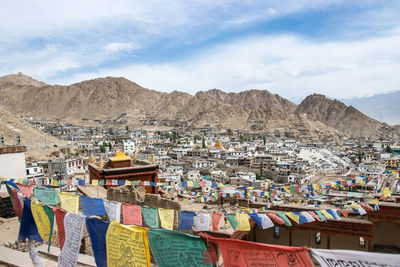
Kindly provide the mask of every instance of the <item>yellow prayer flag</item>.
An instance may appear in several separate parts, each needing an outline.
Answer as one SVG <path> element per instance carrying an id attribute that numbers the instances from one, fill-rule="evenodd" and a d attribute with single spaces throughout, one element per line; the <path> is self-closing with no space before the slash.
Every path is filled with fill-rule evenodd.
<path id="1" fill-rule="evenodd" d="M 66 211 L 74 213 L 78 213 L 79 211 L 79 202 L 80 198 L 79 195 L 72 194 L 72 193 L 61 192 L 57 195 L 59 195 L 61 204 L 61 209 L 63 209 Z"/>
<path id="2" fill-rule="evenodd" d="M 188 181 L 187 184 L 188 187 L 193 187 L 193 181 Z"/>
<path id="3" fill-rule="evenodd" d="M 98 180 L 97 179 L 93 179 L 92 181 L 92 185 L 98 185 Z"/>
<path id="4" fill-rule="evenodd" d="M 50 236 L 50 223 L 42 205 L 38 202 L 34 201 L 31 201 L 31 211 L 37 227 L 38 231 L 40 235 L 43 240 L 48 241 Z M 54 240 L 53 236 L 51 240 Z"/>
<path id="5" fill-rule="evenodd" d="M 174 210 L 170 209 L 167 209 L 159 208 L 158 211 L 161 222 L 161 227 L 165 229 L 172 230 L 173 230 L 174 218 Z"/>
<path id="6" fill-rule="evenodd" d="M 147 229 L 145 228 L 131 225 L 129 226 L 122 225 L 113 220 L 109 226 L 106 236 L 107 266 L 111 267 L 116 266 L 133 266 L 146 267 L 150 266 L 150 254 L 147 235 Z"/>
<path id="7" fill-rule="evenodd" d="M 350 206 L 352 208 L 358 210 L 362 207 L 361 206 L 355 202 L 352 202 Z"/>
<path id="8" fill-rule="evenodd" d="M 224 187 L 225 186 L 221 183 L 219 183 L 218 186 L 220 188 Z"/>
<path id="9" fill-rule="evenodd" d="M 325 210 L 320 210 L 321 213 L 327 218 L 332 219 L 336 219 L 334 217 Z"/>
<path id="10" fill-rule="evenodd" d="M 391 196 L 391 192 L 389 187 L 385 187 L 383 190 L 383 194 L 386 199 L 388 197 Z"/>
<path id="11" fill-rule="evenodd" d="M 284 212 L 285 215 L 294 221 L 298 224 L 299 224 L 299 216 L 295 214 L 292 212 Z"/>
<path id="12" fill-rule="evenodd" d="M 17 183 L 22 184 L 23 179 L 21 178 L 19 179 L 14 183 Z"/>
<path id="13" fill-rule="evenodd" d="M 313 184 L 312 186 L 314 190 L 319 190 L 319 185 L 317 184 Z"/>
<path id="14" fill-rule="evenodd" d="M 238 213 L 236 216 L 236 219 L 238 224 L 236 230 L 237 231 L 250 231 L 250 226 L 248 216 L 247 214 L 242 214 Z"/>
<path id="15" fill-rule="evenodd" d="M 54 179 L 52 179 L 50 185 L 53 186 L 58 186 L 58 181 Z"/>
<path id="16" fill-rule="evenodd" d="M 375 204 L 379 205 L 379 200 L 375 198 L 375 199 L 368 201 L 369 204 Z"/>

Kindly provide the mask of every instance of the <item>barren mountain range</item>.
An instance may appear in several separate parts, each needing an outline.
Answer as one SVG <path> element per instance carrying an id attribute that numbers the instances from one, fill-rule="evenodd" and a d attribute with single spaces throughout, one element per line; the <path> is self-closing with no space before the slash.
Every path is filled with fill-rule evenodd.
<path id="1" fill-rule="evenodd" d="M 314 94 L 307 97 L 298 105 L 266 90 L 250 90 L 237 93 L 227 93 L 217 89 L 199 92 L 194 96 L 187 93 L 175 91 L 170 93 L 160 92 L 144 88 L 135 83 L 124 78 L 107 77 L 90 80 L 66 86 L 44 84 L 22 74 L 0 77 L 0 95 L 5 96 L 0 99 L 0 105 L 21 115 L 32 115 L 37 117 L 64 118 L 70 117 L 77 118 L 99 119 L 114 118 L 126 112 L 125 119 L 130 123 L 139 124 L 150 120 L 157 121 L 158 125 L 178 125 L 196 127 L 210 126 L 214 127 L 260 131 L 272 131 L 277 128 L 292 129 L 306 129 L 315 134 L 325 134 L 335 136 L 347 135 L 354 136 L 378 137 L 383 131 L 391 128 L 387 125 L 370 118 L 351 106 L 347 106 L 338 100 L 331 100 L 322 95 Z"/>

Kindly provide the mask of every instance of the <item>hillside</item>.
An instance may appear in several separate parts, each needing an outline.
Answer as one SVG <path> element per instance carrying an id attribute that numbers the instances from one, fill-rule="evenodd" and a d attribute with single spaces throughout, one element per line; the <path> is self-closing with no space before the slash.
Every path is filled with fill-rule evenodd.
<path id="1" fill-rule="evenodd" d="M 51 85 L 35 86 L 16 81 L 0 84 L 0 94 L 6 96 L 0 100 L 0 104 L 19 114 L 50 118 L 77 118 L 100 119 L 114 118 L 126 112 L 126 120 L 130 123 L 141 124 L 149 120 L 156 120 L 158 125 L 173 126 L 201 127 L 210 126 L 220 128 L 227 128 L 260 131 L 273 131 L 277 128 L 284 128 L 290 130 L 305 128 L 309 130 L 311 135 L 316 136 L 323 134 L 337 137 L 343 134 L 354 136 L 378 136 L 377 129 L 382 128 L 383 124 L 368 117 L 353 107 L 336 100 L 331 100 L 321 95 L 309 95 L 299 106 L 276 94 L 272 94 L 266 90 L 250 90 L 237 93 L 227 93 L 217 89 L 199 92 L 194 96 L 187 93 L 175 91 L 170 93 L 160 92 L 144 88 L 137 84 L 124 78 L 107 77 L 85 81 L 67 86 Z"/>
<path id="2" fill-rule="evenodd" d="M 0 86 L 5 84 L 10 83 L 18 85 L 28 85 L 38 87 L 39 87 L 47 85 L 43 82 L 38 81 L 29 76 L 25 75 L 24 74 L 20 72 L 21 73 L 7 75 L 5 76 L 0 77 Z"/>
<path id="3" fill-rule="evenodd" d="M 366 115 L 381 121 L 383 121 L 391 125 L 398 124 L 400 125 L 400 106 L 398 102 L 400 98 L 400 91 L 397 91 L 389 93 L 383 94 L 378 94 L 367 97 L 360 97 L 340 100 L 349 105 L 351 105 L 358 109 Z"/>
<path id="4" fill-rule="evenodd" d="M 21 145 L 25 145 L 30 149 L 38 149 L 42 148 L 46 145 L 53 148 L 55 144 L 59 147 L 66 146 L 66 143 L 42 132 L 31 125 L 27 122 L 19 118 L 7 110 L 0 106 L 0 136 L 4 136 L 5 145 L 15 145 L 17 135 L 20 135 L 21 139 Z"/>
<path id="5" fill-rule="evenodd" d="M 314 94 L 306 97 L 297 107 L 295 111 L 296 114 L 306 114 L 312 118 L 317 120 L 326 125 L 336 129 L 348 135 L 359 136 L 368 136 L 382 127 L 381 123 L 368 117 L 352 106 L 347 106 L 343 103 L 337 100 L 331 100 L 320 94 Z"/>

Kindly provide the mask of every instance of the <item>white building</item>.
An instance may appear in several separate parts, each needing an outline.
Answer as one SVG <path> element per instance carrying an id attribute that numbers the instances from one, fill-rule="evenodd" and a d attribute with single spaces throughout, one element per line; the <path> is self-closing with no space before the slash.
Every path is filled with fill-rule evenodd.
<path id="1" fill-rule="evenodd" d="M 192 181 L 200 181 L 200 180 L 202 177 L 199 171 L 197 170 L 191 170 L 189 171 L 188 171 L 186 175 L 187 179 L 187 180 Z"/>
<path id="2" fill-rule="evenodd" d="M 16 178 L 27 178 L 26 171 L 25 155 L 24 152 L 26 151 L 26 147 L 18 146 L 12 147 L 6 147 L 0 148 L 0 176 L 7 179 Z"/>
<path id="3" fill-rule="evenodd" d="M 125 140 L 123 144 L 124 153 L 126 154 L 133 155 L 134 152 L 136 148 L 135 147 L 135 142 L 131 140 Z"/>
<path id="4" fill-rule="evenodd" d="M 44 175 L 44 170 L 42 166 L 38 166 L 37 163 L 33 163 L 32 166 L 30 166 L 26 167 L 26 174 L 28 179 L 33 178 L 43 177 Z"/>

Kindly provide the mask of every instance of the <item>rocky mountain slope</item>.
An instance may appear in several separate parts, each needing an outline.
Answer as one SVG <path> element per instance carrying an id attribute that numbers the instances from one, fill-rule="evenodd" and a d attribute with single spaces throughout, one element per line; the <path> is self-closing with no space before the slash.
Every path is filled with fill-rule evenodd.
<path id="1" fill-rule="evenodd" d="M 348 105 L 352 105 L 368 116 L 379 120 L 384 121 L 390 124 L 396 124 L 400 125 L 400 106 L 398 102 L 400 98 L 400 90 L 394 92 L 382 94 L 378 94 L 367 97 L 360 97 L 340 100 Z"/>
<path id="2" fill-rule="evenodd" d="M 0 77 L 0 86 L 10 83 L 18 85 L 28 85 L 38 87 L 44 86 L 47 85 L 43 82 L 38 81 L 29 76 L 23 74 L 23 73 L 20 72 L 16 74 L 12 74 Z"/>
<path id="3" fill-rule="evenodd" d="M 326 125 L 336 129 L 348 135 L 357 136 L 368 136 L 382 127 L 382 123 L 368 117 L 352 106 L 348 106 L 337 100 L 331 100 L 320 94 L 313 94 L 306 97 L 297 107 L 295 111 L 296 114 L 306 114 L 310 117 L 317 120 Z"/>
<path id="4" fill-rule="evenodd" d="M 182 92 L 164 93 L 144 88 L 124 78 L 107 77 L 85 81 L 68 86 L 50 85 L 37 86 L 33 81 L 30 85 L 23 82 L 8 82 L 0 85 L 0 95 L 5 95 L 0 100 L 0 104 L 20 114 L 42 117 L 61 118 L 72 117 L 77 118 L 100 119 L 113 118 L 123 113 L 127 114 L 125 118 L 131 123 L 142 123 L 149 120 L 156 120 L 159 125 L 202 127 L 207 126 L 237 129 L 247 129 L 259 131 L 273 131 L 277 128 L 294 129 L 305 128 L 316 135 L 323 134 L 338 136 L 343 133 L 355 136 L 371 136 L 375 134 L 373 130 L 383 127 L 381 123 L 366 116 L 353 107 L 348 107 L 339 101 L 332 101 L 321 95 L 310 95 L 299 106 L 276 94 L 272 94 L 266 90 L 251 90 L 238 93 L 228 93 L 215 89 L 203 92 L 198 92 L 195 96 Z"/>
<path id="5" fill-rule="evenodd" d="M 59 147 L 66 146 L 66 143 L 55 138 L 37 129 L 27 122 L 21 119 L 7 110 L 0 106 L 0 136 L 4 136 L 5 145 L 15 145 L 17 135 L 20 135 L 21 139 L 21 145 L 25 145 L 30 149 L 38 149 L 42 148 L 46 145 L 53 148 L 55 144 Z"/>

